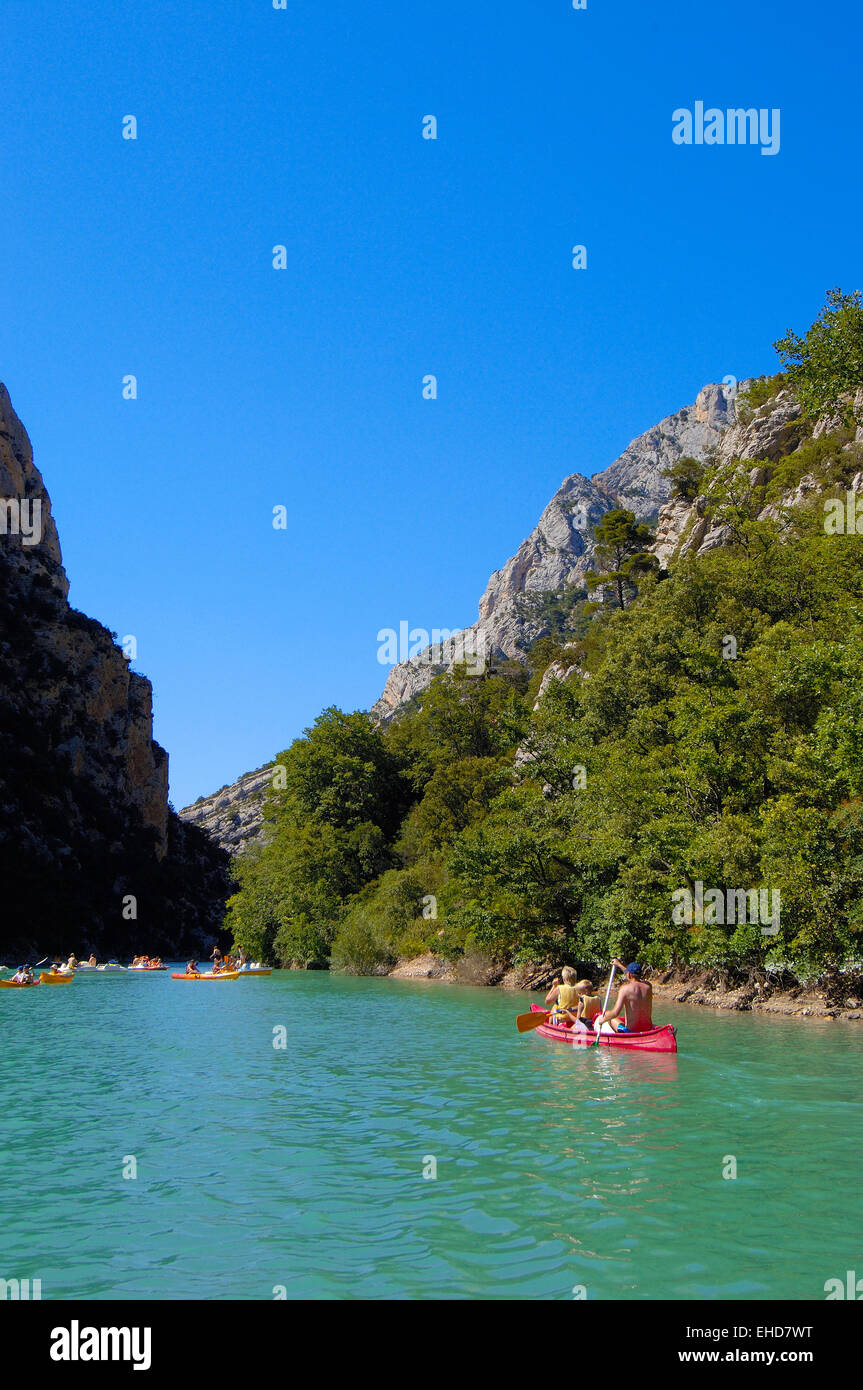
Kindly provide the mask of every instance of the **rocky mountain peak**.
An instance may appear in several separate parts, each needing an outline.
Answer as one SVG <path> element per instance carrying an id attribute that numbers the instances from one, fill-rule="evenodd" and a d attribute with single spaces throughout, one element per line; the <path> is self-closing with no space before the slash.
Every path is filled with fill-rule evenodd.
<path id="1" fill-rule="evenodd" d="M 594 561 L 593 528 L 605 513 L 616 507 L 626 507 L 642 521 L 654 521 L 669 496 L 669 483 L 663 472 L 680 458 L 688 455 L 702 462 L 735 423 L 736 384 L 709 383 L 700 390 L 694 404 L 682 408 L 633 440 L 610 466 L 588 478 L 576 473 L 565 479 L 544 510 L 536 526 L 507 563 L 493 574 L 479 603 L 479 620 L 465 631 L 465 635 L 393 667 L 381 695 L 369 712 L 384 722 L 429 685 L 434 676 L 457 660 L 465 646 L 485 654 L 486 659 L 519 658 L 528 644 L 543 634 L 543 625 L 526 613 L 521 598 L 556 591 L 566 585 L 581 586 Z"/>

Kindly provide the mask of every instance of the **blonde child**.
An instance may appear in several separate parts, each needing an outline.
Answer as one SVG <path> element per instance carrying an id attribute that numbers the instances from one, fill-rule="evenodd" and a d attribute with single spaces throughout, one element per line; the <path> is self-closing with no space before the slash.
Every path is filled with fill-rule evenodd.
<path id="1" fill-rule="evenodd" d="M 588 979 L 577 980 L 575 970 L 566 965 L 561 972 L 562 980 L 555 979 L 546 997 L 546 1004 L 551 1005 L 549 1021 L 552 1025 L 570 1024 L 582 1031 L 591 1031 L 589 1026 L 592 1019 L 600 1013 L 602 1006 L 599 997 L 592 993 L 593 987 L 592 982 Z"/>

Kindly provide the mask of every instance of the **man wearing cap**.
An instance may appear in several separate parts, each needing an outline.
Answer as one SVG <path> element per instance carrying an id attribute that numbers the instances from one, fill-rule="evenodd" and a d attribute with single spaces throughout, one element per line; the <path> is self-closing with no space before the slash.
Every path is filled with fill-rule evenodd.
<path id="1" fill-rule="evenodd" d="M 624 1013 L 625 1024 L 618 1024 L 616 1028 L 631 1032 L 643 1032 L 652 1028 L 652 986 L 641 978 L 641 965 L 635 962 L 625 966 L 615 958 L 612 965 L 625 973 L 627 981 L 620 987 L 614 1006 L 594 1020 L 594 1027 L 598 1028 L 602 1022 L 610 1022 Z"/>

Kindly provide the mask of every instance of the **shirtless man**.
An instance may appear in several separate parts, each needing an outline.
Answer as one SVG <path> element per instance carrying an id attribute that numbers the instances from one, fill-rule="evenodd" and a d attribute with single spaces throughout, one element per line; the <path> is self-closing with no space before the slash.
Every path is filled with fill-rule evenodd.
<path id="1" fill-rule="evenodd" d="M 652 986 L 641 978 L 641 967 L 637 962 L 625 966 L 615 958 L 612 964 L 626 974 L 626 981 L 619 989 L 615 1005 L 593 1021 L 596 1028 L 603 1022 L 610 1022 L 624 1013 L 626 1031 L 635 1033 L 649 1030 L 654 1026 L 652 1020 Z"/>

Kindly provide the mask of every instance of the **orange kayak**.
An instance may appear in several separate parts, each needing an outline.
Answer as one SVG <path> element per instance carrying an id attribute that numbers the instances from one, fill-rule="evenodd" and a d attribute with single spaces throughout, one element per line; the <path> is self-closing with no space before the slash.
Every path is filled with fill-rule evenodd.
<path id="1" fill-rule="evenodd" d="M 232 980 L 237 980 L 239 972 L 227 972 L 215 974 L 208 973 L 206 974 L 190 975 L 186 973 L 171 972 L 171 978 L 179 980 L 209 981 Z"/>
<path id="2" fill-rule="evenodd" d="M 42 984 L 55 985 L 67 984 L 72 982 L 74 978 L 74 974 L 58 974 L 51 972 L 42 971 L 40 974 L 40 981 Z"/>
<path id="3" fill-rule="evenodd" d="M 28 982 L 24 982 L 9 980 L 0 981 L 0 987 L 5 988 L 21 988 L 34 987 L 39 984 L 39 980 L 33 980 Z"/>

